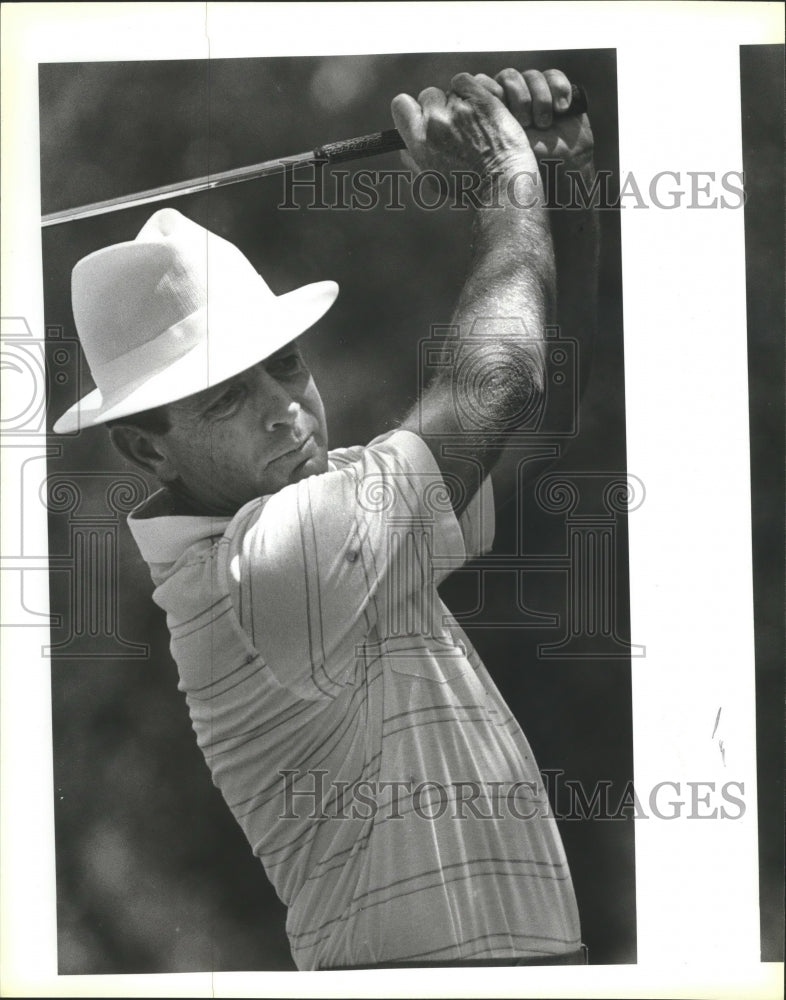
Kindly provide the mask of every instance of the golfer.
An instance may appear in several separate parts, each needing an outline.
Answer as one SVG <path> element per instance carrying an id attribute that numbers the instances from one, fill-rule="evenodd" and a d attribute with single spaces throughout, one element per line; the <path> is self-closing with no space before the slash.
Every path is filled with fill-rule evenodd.
<path id="1" fill-rule="evenodd" d="M 587 116 L 568 116 L 571 84 L 562 73 L 506 70 L 494 78 L 458 74 L 447 92 L 434 88 L 393 100 L 393 120 L 406 142 L 410 167 L 479 178 L 471 268 L 455 313 L 459 344 L 400 427 L 362 446 L 329 451 L 323 403 L 296 339 L 329 309 L 339 289 L 327 280 L 276 297 L 238 248 L 167 207 L 153 215 L 134 240 L 105 248 L 79 261 L 72 274 L 76 326 L 97 387 L 57 422 L 58 433 L 104 423 L 120 453 L 162 486 L 128 520 L 155 584 L 154 599 L 166 612 L 173 654 L 199 745 L 216 783 L 288 910 L 287 929 L 297 968 L 579 963 L 585 956 L 569 867 L 528 742 L 470 643 L 439 598 L 436 587 L 450 571 L 492 546 L 494 518 L 491 474 L 521 413 L 543 398 L 548 379 L 543 328 L 557 320 L 570 336 L 587 337 L 593 308 L 596 233 L 590 213 L 547 208 L 538 163 L 548 155 L 592 183 L 592 138 Z M 460 376 L 464 354 L 483 375 L 477 382 Z M 556 274 L 564 265 L 567 273 L 556 312 Z"/>

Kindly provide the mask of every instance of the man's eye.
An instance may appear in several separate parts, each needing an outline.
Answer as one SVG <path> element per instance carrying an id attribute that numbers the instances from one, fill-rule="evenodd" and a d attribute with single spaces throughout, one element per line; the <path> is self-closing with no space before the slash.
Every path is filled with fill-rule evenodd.
<path id="1" fill-rule="evenodd" d="M 237 386 L 229 389 L 217 400 L 211 405 L 206 412 L 208 416 L 219 416 L 230 412 L 242 397 L 242 391 L 241 387 Z"/>
<path id="2" fill-rule="evenodd" d="M 288 354 L 273 358 L 268 362 L 266 366 L 269 373 L 274 376 L 284 376 L 298 374 L 303 368 L 303 360 L 298 352 Z"/>

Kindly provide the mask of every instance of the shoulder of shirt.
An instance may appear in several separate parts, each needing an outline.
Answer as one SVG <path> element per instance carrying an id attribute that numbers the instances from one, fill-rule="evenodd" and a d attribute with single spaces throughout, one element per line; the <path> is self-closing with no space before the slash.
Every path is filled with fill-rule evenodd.
<path id="1" fill-rule="evenodd" d="M 219 541 L 231 541 L 238 530 L 243 531 L 252 519 L 261 513 L 272 497 L 281 494 L 270 494 L 254 498 L 244 505 L 230 518 L 185 515 L 178 513 L 166 490 L 161 489 L 152 494 L 129 515 L 128 525 L 144 558 L 149 564 L 168 565 L 204 559 Z M 328 454 L 328 473 L 345 470 L 362 461 L 365 454 L 382 446 L 411 454 L 420 449 L 427 447 L 421 438 L 412 432 L 396 428 L 377 436 L 367 445 L 333 449 Z M 296 489 L 308 480 L 303 480 L 283 490 Z"/>
<path id="2" fill-rule="evenodd" d="M 392 437 L 397 437 L 399 443 L 405 441 L 411 436 L 417 437 L 410 432 L 399 428 L 395 428 L 377 436 L 366 445 L 337 448 L 330 451 L 328 456 L 329 466 L 329 471 L 335 471 L 361 460 L 365 452 L 390 441 Z"/>
<path id="3" fill-rule="evenodd" d="M 215 543 L 223 534 L 229 522 L 228 518 L 177 514 L 167 491 L 162 489 L 155 492 L 132 511 L 126 522 L 145 561 L 152 566 L 169 566 L 191 556 L 198 557 L 197 553 L 209 552 Z"/>
<path id="4" fill-rule="evenodd" d="M 286 507 L 286 499 L 296 496 L 299 489 L 308 488 L 307 484 L 330 474 L 345 472 L 362 462 L 368 453 L 377 449 L 402 453 L 407 453 L 411 461 L 424 449 L 428 447 L 421 437 L 410 431 L 395 428 L 377 436 L 366 445 L 361 445 L 331 449 L 328 453 L 328 468 L 326 473 L 316 475 L 285 487 L 277 493 L 254 498 L 238 510 L 226 527 L 223 540 L 231 546 L 253 525 L 260 525 L 260 518 L 271 500 L 277 501 L 271 506 L 280 512 L 282 501 Z"/>

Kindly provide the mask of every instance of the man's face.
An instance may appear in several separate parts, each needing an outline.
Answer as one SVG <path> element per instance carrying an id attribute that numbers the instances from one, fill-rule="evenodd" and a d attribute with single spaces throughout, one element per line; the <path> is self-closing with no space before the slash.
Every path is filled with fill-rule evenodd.
<path id="1" fill-rule="evenodd" d="M 217 386 L 166 406 L 172 428 L 157 439 L 157 447 L 165 456 L 161 478 L 173 487 L 197 514 L 233 515 L 242 505 L 259 496 L 271 494 L 306 477 L 327 471 L 327 431 L 323 404 L 312 376 L 295 341 L 265 360 Z"/>

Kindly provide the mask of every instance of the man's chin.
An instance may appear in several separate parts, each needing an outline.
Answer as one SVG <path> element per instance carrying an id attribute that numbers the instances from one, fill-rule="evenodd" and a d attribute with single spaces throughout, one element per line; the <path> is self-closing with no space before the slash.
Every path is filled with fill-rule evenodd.
<path id="1" fill-rule="evenodd" d="M 293 469 L 290 476 L 290 482 L 297 482 L 314 475 L 319 475 L 328 472 L 328 465 L 327 454 L 323 449 L 319 449 L 315 454 L 310 456 Z"/>
<path id="2" fill-rule="evenodd" d="M 269 475 L 261 486 L 259 496 L 272 495 L 289 486 L 315 475 L 319 475 L 328 471 L 328 464 L 327 455 L 321 448 L 318 453 L 308 456 L 288 470 L 282 470 L 272 479 Z"/>

